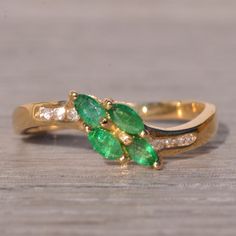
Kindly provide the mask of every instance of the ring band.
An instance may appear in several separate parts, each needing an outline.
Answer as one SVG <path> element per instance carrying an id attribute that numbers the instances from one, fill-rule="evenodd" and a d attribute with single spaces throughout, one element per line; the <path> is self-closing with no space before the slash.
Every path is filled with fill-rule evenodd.
<path id="1" fill-rule="evenodd" d="M 212 104 L 204 102 L 188 101 L 179 101 L 159 102 L 139 104 L 120 102 L 116 102 L 110 99 L 101 100 L 91 96 L 87 96 L 108 110 L 115 104 L 122 104 L 135 110 L 139 116 L 144 120 L 144 130 L 139 134 L 139 138 L 143 138 L 147 139 L 157 152 L 160 158 L 174 155 L 191 150 L 203 145 L 213 137 L 217 130 L 216 107 Z M 70 92 L 68 101 L 33 103 L 24 105 L 17 107 L 13 115 L 13 124 L 15 131 L 19 134 L 27 134 L 34 135 L 55 130 L 68 129 L 76 129 L 88 133 L 92 130 L 81 117 L 76 109 L 75 102 L 79 95 L 74 92 Z M 110 132 L 115 135 L 124 146 L 129 146 L 125 139 L 130 138 L 133 140 L 138 135 L 121 130 L 119 124 L 115 122 L 116 129 L 110 129 L 106 119 L 100 122 L 103 129 Z M 173 127 L 163 128 L 150 124 L 151 121 L 181 121 L 185 123 Z M 157 163 L 155 162 L 156 170 L 161 168 L 161 160 Z M 127 159 L 122 156 L 119 160 Z M 117 113 L 113 116 L 117 118 Z M 114 126 L 114 122 L 111 122 L 113 126 Z M 119 131 L 117 137 L 117 129 Z"/>

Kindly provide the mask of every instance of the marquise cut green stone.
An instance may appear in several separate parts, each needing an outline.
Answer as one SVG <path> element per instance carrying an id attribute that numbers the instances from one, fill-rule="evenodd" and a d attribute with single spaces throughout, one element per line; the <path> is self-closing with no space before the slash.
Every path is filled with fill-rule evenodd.
<path id="1" fill-rule="evenodd" d="M 95 128 L 100 127 L 100 121 L 104 118 L 106 117 L 106 112 L 105 110 L 99 102 L 95 99 L 87 95 L 81 94 L 80 94 L 76 100 L 74 102 L 75 108 L 81 118 L 86 124 L 92 128 Z"/>
<path id="2" fill-rule="evenodd" d="M 101 128 L 97 128 L 88 133 L 88 138 L 94 150 L 107 159 L 111 160 L 115 160 L 119 158 L 123 155 L 123 151 L 120 143 L 118 139 L 114 137 L 111 133 Z"/>
<path id="3" fill-rule="evenodd" d="M 130 107 L 124 104 L 113 104 L 112 108 L 109 111 L 110 116 L 113 122 L 122 130 L 130 134 L 137 135 L 135 134 L 140 134 L 144 129 L 144 125 L 142 120 L 140 116 L 138 115 L 136 111 L 135 111 Z"/>
<path id="4" fill-rule="evenodd" d="M 155 162 L 159 160 L 158 156 L 156 152 L 150 143 L 147 142 L 147 140 L 139 137 L 135 137 L 132 144 L 126 147 L 126 149 L 131 159 L 135 162 L 141 165 L 146 166 L 152 166 Z"/>

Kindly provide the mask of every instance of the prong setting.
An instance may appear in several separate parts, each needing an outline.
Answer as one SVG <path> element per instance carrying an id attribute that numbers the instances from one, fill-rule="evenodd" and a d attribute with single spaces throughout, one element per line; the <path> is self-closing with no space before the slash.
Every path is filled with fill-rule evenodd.
<path id="1" fill-rule="evenodd" d="M 71 91 L 68 96 L 68 100 L 65 107 L 68 109 L 73 108 L 74 108 L 74 102 L 78 97 L 79 96 L 77 92 L 73 91 Z"/>
<path id="2" fill-rule="evenodd" d="M 161 170 L 163 166 L 162 162 L 161 161 L 157 162 L 158 161 L 154 162 L 153 167 L 153 169 L 157 170 Z"/>
<path id="3" fill-rule="evenodd" d="M 130 160 L 129 158 L 124 155 L 119 159 L 119 163 L 123 166 L 127 165 Z"/>
<path id="4" fill-rule="evenodd" d="M 126 146 L 128 146 L 132 144 L 133 138 L 129 135 L 124 132 L 120 132 L 118 135 L 120 141 Z"/>
<path id="5" fill-rule="evenodd" d="M 107 110 L 110 110 L 112 107 L 114 101 L 111 99 L 104 99 L 102 102 L 103 107 Z"/>
<path id="6" fill-rule="evenodd" d="M 74 91 L 71 91 L 69 94 L 69 100 L 71 101 L 75 101 L 78 97 L 78 93 Z"/>
<path id="7" fill-rule="evenodd" d="M 101 118 L 100 124 L 105 127 L 108 123 L 108 119 L 107 118 L 103 118 L 102 120 Z"/>
<path id="8" fill-rule="evenodd" d="M 88 134 L 91 130 L 91 129 L 88 125 L 84 124 L 83 124 L 85 132 Z"/>
<path id="9" fill-rule="evenodd" d="M 140 134 L 140 137 L 144 138 L 148 138 L 150 134 L 149 133 L 147 130 L 143 130 Z"/>
<path id="10" fill-rule="evenodd" d="M 113 131 L 115 128 L 114 129 L 114 125 L 108 118 L 105 118 L 101 119 L 100 123 L 103 128 L 107 130 Z"/>

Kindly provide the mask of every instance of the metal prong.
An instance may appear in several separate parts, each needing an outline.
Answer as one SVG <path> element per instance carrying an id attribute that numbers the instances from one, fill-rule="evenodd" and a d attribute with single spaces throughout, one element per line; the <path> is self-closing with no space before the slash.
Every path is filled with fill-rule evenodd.
<path id="1" fill-rule="evenodd" d="M 111 130 L 115 127 L 113 127 L 114 125 L 108 118 L 105 118 L 101 119 L 100 123 L 103 128 L 107 130 Z"/>
<path id="2" fill-rule="evenodd" d="M 113 104 L 113 100 L 111 99 L 104 99 L 102 102 L 103 107 L 107 110 L 110 110 L 111 109 Z"/>
<path id="3" fill-rule="evenodd" d="M 130 160 L 131 159 L 127 158 L 124 154 L 119 160 L 120 164 L 123 166 L 127 165 Z"/>
<path id="4" fill-rule="evenodd" d="M 124 132 L 122 132 L 118 134 L 118 136 L 121 142 L 126 146 L 128 146 L 132 144 L 133 140 L 132 136 L 129 135 Z"/>
<path id="5" fill-rule="evenodd" d="M 78 93 L 74 92 L 76 91 L 71 91 L 68 96 L 68 101 L 67 101 L 65 106 L 67 110 L 68 109 L 74 108 L 74 102 L 77 98 L 78 97 Z"/>
<path id="6" fill-rule="evenodd" d="M 100 123 L 102 126 L 106 126 L 108 123 L 108 119 L 106 118 L 102 118 L 104 119 L 101 119 Z"/>
<path id="7" fill-rule="evenodd" d="M 161 170 L 163 165 L 162 166 L 162 162 L 160 160 L 159 162 L 156 162 L 153 164 L 153 168 L 156 170 Z"/>
<path id="8" fill-rule="evenodd" d="M 69 100 L 74 102 L 78 97 L 78 93 L 74 91 L 71 91 L 69 94 Z"/>
<path id="9" fill-rule="evenodd" d="M 83 124 L 85 132 L 88 134 L 91 130 L 91 129 L 88 125 L 84 124 Z"/>
<path id="10" fill-rule="evenodd" d="M 149 136 L 149 132 L 147 130 L 143 130 L 140 134 L 140 137 L 145 138 L 147 138 Z"/>

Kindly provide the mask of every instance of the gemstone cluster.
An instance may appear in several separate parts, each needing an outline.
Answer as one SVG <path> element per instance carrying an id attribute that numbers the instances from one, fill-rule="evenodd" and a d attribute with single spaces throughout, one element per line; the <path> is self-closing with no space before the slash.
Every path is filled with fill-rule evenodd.
<path id="1" fill-rule="evenodd" d="M 156 167 L 160 164 L 160 160 L 154 148 L 142 134 L 144 133 L 144 124 L 141 118 L 137 113 L 137 112 L 127 105 L 120 103 L 116 103 L 107 101 L 103 102 L 94 97 L 82 94 L 79 94 L 74 101 L 74 107 L 87 129 L 88 135 L 88 139 L 94 150 L 100 154 L 105 158 L 109 160 L 123 160 L 127 161 L 131 160 L 143 166 L 152 166 Z"/>

